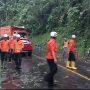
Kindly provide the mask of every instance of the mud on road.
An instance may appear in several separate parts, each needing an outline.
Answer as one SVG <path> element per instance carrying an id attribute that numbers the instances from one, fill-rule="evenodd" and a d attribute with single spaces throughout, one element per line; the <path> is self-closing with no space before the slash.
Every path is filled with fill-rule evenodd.
<path id="1" fill-rule="evenodd" d="M 35 50 L 37 51 L 34 51 L 32 57 L 23 57 L 22 62 L 22 67 L 21 65 L 22 69 L 19 71 L 15 70 L 15 65 L 13 60 L 12 63 L 8 63 L 7 65 L 7 69 L 1 69 L 0 74 L 0 88 L 3 89 L 23 89 L 21 88 L 26 89 L 48 89 L 47 83 L 43 80 L 44 76 L 49 70 L 48 71 L 48 66 L 46 61 L 43 57 L 42 59 L 44 53 L 43 52 L 38 50 L 39 51 Z M 70 71 L 65 68 L 65 63 L 65 61 L 59 61 L 59 65 L 62 65 L 64 68 L 60 67 L 58 67 L 58 72 L 55 77 L 55 83 L 58 85 L 52 89 L 90 89 L 90 80 L 88 80 Z M 85 65 L 87 66 L 86 68 L 83 62 L 83 64 L 78 65 L 78 68 L 80 68 L 78 71 L 80 70 L 83 70 L 79 72 L 80 74 L 81 72 L 81 74 L 86 73 L 88 73 L 84 75 L 88 75 L 89 78 L 90 76 L 90 71 L 87 71 L 87 67 L 88 67 L 89 69 L 89 65 Z M 83 73 L 82 72 L 84 69 L 84 72 Z M 77 71 L 76 72 L 78 73 Z"/>

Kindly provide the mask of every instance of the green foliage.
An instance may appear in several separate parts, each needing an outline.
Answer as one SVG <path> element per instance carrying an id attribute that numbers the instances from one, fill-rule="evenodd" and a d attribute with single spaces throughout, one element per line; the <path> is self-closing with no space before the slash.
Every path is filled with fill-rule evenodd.
<path id="1" fill-rule="evenodd" d="M 89 34 L 90 26 L 90 0 L 0 0 L 0 25 L 15 25 L 20 26 L 18 25 L 25 26 L 27 28 L 30 33 L 31 37 L 33 35 L 41 35 L 48 32 L 55 30 L 56 31 L 60 34 L 60 39 L 58 39 L 59 41 L 64 37 L 70 38 L 71 34 L 75 34 L 77 37 L 79 43 L 78 43 L 77 47 L 80 51 L 84 51 L 80 48 L 83 48 L 84 46 L 84 44 L 82 44 L 83 40 L 86 40 L 86 51 L 90 46 L 90 32 Z M 79 47 L 79 45 L 82 45 L 82 47 Z"/>

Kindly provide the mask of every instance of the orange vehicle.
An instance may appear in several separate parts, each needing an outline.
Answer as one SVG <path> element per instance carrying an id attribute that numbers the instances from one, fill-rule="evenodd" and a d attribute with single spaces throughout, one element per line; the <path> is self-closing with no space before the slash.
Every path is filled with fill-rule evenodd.
<path id="1" fill-rule="evenodd" d="M 20 38 L 23 42 L 24 43 L 24 47 L 22 52 L 27 52 L 30 57 L 32 53 L 32 45 L 29 38 L 28 34 L 25 28 L 24 27 L 16 26 L 2 26 L 4 27 L 0 27 L 0 37 L 3 37 L 4 34 L 8 34 L 9 36 L 13 36 L 11 35 L 18 33 L 16 34 L 20 34 L 21 38 Z"/>

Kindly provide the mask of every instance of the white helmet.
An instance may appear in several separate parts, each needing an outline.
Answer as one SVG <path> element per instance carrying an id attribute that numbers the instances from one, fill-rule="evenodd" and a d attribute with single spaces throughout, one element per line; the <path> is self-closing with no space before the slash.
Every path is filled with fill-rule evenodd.
<path id="1" fill-rule="evenodd" d="M 72 35 L 72 38 L 76 38 L 76 35 Z"/>
<path id="2" fill-rule="evenodd" d="M 16 36 L 16 34 L 13 34 L 13 36 Z"/>
<path id="3" fill-rule="evenodd" d="M 18 38 L 22 37 L 18 34 L 16 34 L 16 37 Z"/>
<path id="4" fill-rule="evenodd" d="M 18 34 L 13 34 L 14 37 L 20 38 L 21 36 Z"/>
<path id="5" fill-rule="evenodd" d="M 8 35 L 6 34 L 4 34 L 3 37 L 8 37 Z"/>
<path id="6" fill-rule="evenodd" d="M 50 33 L 50 36 L 53 37 L 57 37 L 57 32 L 54 31 Z"/>

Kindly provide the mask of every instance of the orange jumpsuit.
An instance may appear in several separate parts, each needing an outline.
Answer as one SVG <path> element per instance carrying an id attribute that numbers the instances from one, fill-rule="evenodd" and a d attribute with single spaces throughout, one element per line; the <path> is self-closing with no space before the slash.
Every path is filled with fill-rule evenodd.
<path id="1" fill-rule="evenodd" d="M 24 46 L 23 42 L 20 40 L 16 41 L 18 40 L 15 40 L 14 45 L 14 58 L 16 66 L 16 69 L 20 69 L 21 67 L 21 61 L 22 63 L 21 55 L 22 49 Z"/>
<path id="2" fill-rule="evenodd" d="M 45 80 L 48 81 L 48 85 L 50 85 L 50 86 L 54 84 L 54 76 L 57 72 L 57 65 L 54 61 L 54 58 L 52 52 L 53 50 L 55 54 L 56 59 L 57 57 L 57 44 L 55 39 L 53 38 L 51 38 L 48 43 L 46 55 L 47 62 L 49 66 L 50 72 L 45 76 Z"/>
<path id="3" fill-rule="evenodd" d="M 52 53 L 52 49 L 55 53 L 55 55 L 57 59 L 57 50 L 58 52 L 57 48 L 57 44 L 55 40 L 54 39 L 50 39 L 50 41 L 48 43 L 46 55 L 46 59 L 50 60 L 53 59 L 54 59 Z"/>
<path id="4" fill-rule="evenodd" d="M 8 57 L 9 47 L 9 40 L 2 40 L 1 43 L 1 63 L 2 67 L 5 67 L 7 65 L 3 65 L 7 62 Z M 5 63 L 4 64 L 4 62 L 5 62 Z"/>
<path id="5" fill-rule="evenodd" d="M 70 39 L 69 42 L 69 56 L 68 60 L 71 61 L 75 61 L 75 41 L 72 39 Z"/>
<path id="6" fill-rule="evenodd" d="M 9 52 L 9 40 L 2 40 L 1 43 L 1 51 L 4 52 Z"/>
<path id="7" fill-rule="evenodd" d="M 63 47 L 63 51 L 62 54 L 63 56 L 63 60 L 66 56 L 67 59 L 68 55 L 68 41 L 64 41 L 63 45 L 64 43 Z"/>
<path id="8" fill-rule="evenodd" d="M 13 50 L 14 52 L 14 44 L 15 40 L 13 38 L 9 40 L 9 62 L 11 62 L 11 59 L 14 59 Z"/>
<path id="9" fill-rule="evenodd" d="M 70 51 L 75 52 L 75 42 L 72 38 L 69 42 L 69 53 Z"/>

